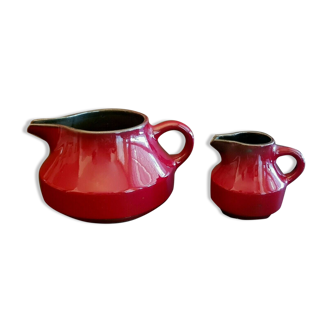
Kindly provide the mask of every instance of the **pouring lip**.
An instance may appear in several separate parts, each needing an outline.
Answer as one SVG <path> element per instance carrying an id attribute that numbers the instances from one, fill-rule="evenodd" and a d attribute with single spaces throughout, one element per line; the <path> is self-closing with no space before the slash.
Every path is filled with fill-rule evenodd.
<path id="1" fill-rule="evenodd" d="M 223 134 L 219 134 L 215 135 L 214 136 L 210 143 L 217 141 L 221 141 L 226 142 L 233 143 L 246 146 L 257 147 L 262 147 L 269 146 L 275 144 L 275 141 L 273 137 L 263 132 L 257 131 L 238 131 L 240 132 L 235 132 Z M 237 141 L 231 140 L 223 139 L 220 137 L 227 136 L 235 136 L 240 134 L 254 134 L 263 135 L 269 138 L 270 140 L 269 142 L 265 143 L 260 143 L 256 144 L 250 143 L 245 143 Z"/>
<path id="2" fill-rule="evenodd" d="M 140 129 L 144 127 L 149 121 L 148 117 L 144 114 L 139 112 L 127 109 L 115 108 L 104 108 L 100 109 L 97 109 L 86 111 L 75 113 L 68 115 L 59 117 L 51 118 L 44 118 L 36 119 L 31 121 L 30 125 L 37 126 L 42 126 L 66 128 L 67 129 L 75 132 L 79 132 L 87 134 L 116 134 L 123 133 Z M 105 111 L 114 111 L 128 113 L 135 114 L 139 115 L 143 117 L 143 122 L 138 125 L 130 127 L 124 129 L 104 131 L 93 131 L 81 129 L 74 128 L 70 126 L 61 124 L 43 123 L 37 123 L 39 122 L 51 120 L 55 120 L 74 117 L 79 116 L 83 114 L 103 112 Z"/>

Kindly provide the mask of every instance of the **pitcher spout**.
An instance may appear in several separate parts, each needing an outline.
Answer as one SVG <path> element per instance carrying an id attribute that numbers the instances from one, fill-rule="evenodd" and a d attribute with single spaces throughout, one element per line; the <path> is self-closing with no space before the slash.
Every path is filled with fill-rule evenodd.
<path id="1" fill-rule="evenodd" d="M 228 141 L 224 138 L 228 135 L 219 134 L 214 136 L 210 143 L 210 145 L 214 148 L 221 154 L 222 154 L 227 147 L 228 143 Z"/>
<path id="2" fill-rule="evenodd" d="M 210 145 L 218 151 L 221 152 L 222 148 L 224 144 L 224 143 L 223 139 L 220 139 L 221 136 L 224 136 L 222 135 L 215 135 L 212 139 L 210 143 Z"/>
<path id="3" fill-rule="evenodd" d="M 54 123 L 53 124 L 48 120 L 33 120 L 27 129 L 27 132 L 40 138 L 46 141 L 49 145 L 52 151 L 55 147 L 59 137 L 60 131 L 60 129 L 58 125 Z"/>

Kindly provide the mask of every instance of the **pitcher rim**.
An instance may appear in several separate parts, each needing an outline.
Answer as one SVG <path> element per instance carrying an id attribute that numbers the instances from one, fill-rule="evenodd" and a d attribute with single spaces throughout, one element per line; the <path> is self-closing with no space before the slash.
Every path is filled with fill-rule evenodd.
<path id="1" fill-rule="evenodd" d="M 37 126 L 42 126 L 66 128 L 68 130 L 89 134 L 115 134 L 127 132 L 140 129 L 144 127 L 149 121 L 148 117 L 144 114 L 133 110 L 128 109 L 114 108 L 103 108 L 101 109 L 96 109 L 87 111 L 79 112 L 63 116 L 51 118 L 44 118 L 36 119 L 31 121 L 30 125 Z M 73 127 L 61 124 L 34 123 L 37 122 L 49 120 L 54 120 L 73 117 L 78 116 L 82 114 L 102 112 L 105 111 L 116 111 L 128 113 L 135 114 L 139 115 L 143 117 L 143 122 L 138 125 L 130 127 L 123 129 L 116 130 L 100 131 L 93 131 L 81 129 L 73 128 Z"/>
<path id="2" fill-rule="evenodd" d="M 218 134 L 214 135 L 213 139 L 212 139 L 211 143 L 215 141 L 220 141 L 238 144 L 246 146 L 256 147 L 260 147 L 267 146 L 275 144 L 275 141 L 273 137 L 266 133 L 258 131 L 240 131 L 236 132 L 222 134 Z M 258 134 L 266 136 L 270 138 L 270 141 L 266 143 L 256 144 L 239 142 L 237 141 L 222 139 L 218 140 L 219 137 L 226 136 L 234 136 L 239 134 Z"/>

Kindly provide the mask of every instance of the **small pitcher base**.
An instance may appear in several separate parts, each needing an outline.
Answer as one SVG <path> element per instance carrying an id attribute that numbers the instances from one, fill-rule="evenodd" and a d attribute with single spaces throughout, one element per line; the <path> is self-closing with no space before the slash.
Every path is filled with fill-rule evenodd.
<path id="1" fill-rule="evenodd" d="M 276 212 L 271 215 L 267 216 L 259 216 L 255 217 L 249 216 L 241 216 L 230 213 L 223 211 L 222 211 L 225 215 L 234 219 L 236 219 L 242 221 L 267 221 L 272 219 L 272 217 L 276 215 L 282 211 L 282 208 L 281 210 Z"/>

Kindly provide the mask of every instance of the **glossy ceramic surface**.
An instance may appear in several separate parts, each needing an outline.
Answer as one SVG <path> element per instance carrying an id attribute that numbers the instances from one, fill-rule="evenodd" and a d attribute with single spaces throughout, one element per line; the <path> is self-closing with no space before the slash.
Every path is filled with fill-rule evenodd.
<path id="1" fill-rule="evenodd" d="M 210 144 L 220 153 L 222 160 L 213 170 L 211 176 L 211 198 L 221 209 L 223 213 L 229 216 L 242 219 L 258 219 L 267 218 L 281 207 L 287 185 L 294 181 L 303 171 L 305 166 L 304 160 L 300 152 L 292 148 L 276 145 L 273 138 L 266 134 L 258 132 L 240 132 L 215 136 Z M 283 174 L 276 162 L 277 158 L 284 155 L 291 155 L 296 159 L 297 163 L 295 168 L 289 173 Z"/>
<path id="2" fill-rule="evenodd" d="M 115 109 L 106 109 L 80 113 L 66 117 L 54 119 L 44 119 L 32 121 L 27 131 L 47 141 L 50 147 L 50 154 L 41 167 L 39 172 L 40 186 L 45 202 L 54 209 L 68 216 L 85 221 L 106 223 L 127 221 L 141 216 L 155 209 L 167 200 L 173 189 L 175 171 L 189 156 L 193 148 L 193 135 L 190 129 L 182 123 L 175 121 L 167 121 L 153 126 L 149 124 L 148 119 L 144 114 L 127 110 Z M 185 146 L 179 154 L 170 155 L 158 144 L 158 138 L 164 133 L 171 130 L 178 130 L 185 136 L 186 142 Z"/>

